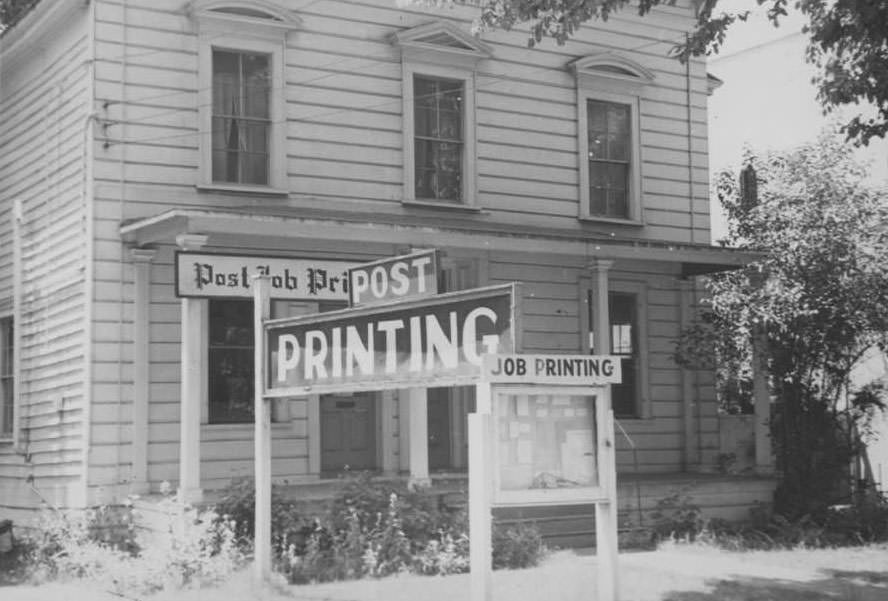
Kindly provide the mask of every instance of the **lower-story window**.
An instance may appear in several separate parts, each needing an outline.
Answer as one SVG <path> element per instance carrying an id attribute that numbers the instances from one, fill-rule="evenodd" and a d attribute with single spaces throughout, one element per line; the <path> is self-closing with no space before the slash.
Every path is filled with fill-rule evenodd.
<path id="1" fill-rule="evenodd" d="M 253 421 L 254 385 L 254 349 L 253 304 L 252 300 L 209 299 L 208 387 L 209 407 L 209 423 L 241 423 Z"/>
<path id="2" fill-rule="evenodd" d="M 14 353 L 14 332 L 13 319 L 10 317 L 0 318 L 0 438 L 11 438 L 13 433 L 14 413 L 14 363 L 13 359 Z"/>

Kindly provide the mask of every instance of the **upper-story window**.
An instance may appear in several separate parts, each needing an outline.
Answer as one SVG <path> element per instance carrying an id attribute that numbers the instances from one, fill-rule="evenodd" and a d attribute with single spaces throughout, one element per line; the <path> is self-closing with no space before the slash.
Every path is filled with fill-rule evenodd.
<path id="1" fill-rule="evenodd" d="M 269 181 L 271 122 L 270 100 L 271 90 L 270 55 L 229 51 L 214 48 L 212 53 L 213 71 L 212 160 L 212 178 L 214 182 L 228 182 L 246 184 L 267 185 Z"/>
<path id="2" fill-rule="evenodd" d="M 462 189 L 464 144 L 463 112 L 464 82 L 414 75 L 414 114 L 415 190 L 416 198 L 421 198 L 460 203 L 463 199 Z"/>
<path id="3" fill-rule="evenodd" d="M 274 194 L 287 192 L 284 76 L 286 35 L 299 26 L 299 19 L 285 8 L 266 0 L 195 0 L 189 4 L 189 11 L 199 31 L 199 81 L 198 104 L 200 135 L 199 187 L 203 188 Z"/>
<path id="4" fill-rule="evenodd" d="M 640 97 L 644 86 L 653 80 L 653 76 L 647 69 L 628 59 L 610 54 L 603 54 L 582 58 L 570 64 L 577 78 L 578 137 L 580 182 L 579 199 L 579 218 L 586 219 L 638 223 L 642 223 L 641 181 Z"/>
<path id="5" fill-rule="evenodd" d="M 403 201 L 407 203 L 459 208 L 475 208 L 477 204 L 475 165 L 475 86 L 474 75 L 477 62 L 491 55 L 488 47 L 454 25 L 444 22 L 434 22 L 394 34 L 393 42 L 401 48 L 403 97 L 404 175 Z"/>

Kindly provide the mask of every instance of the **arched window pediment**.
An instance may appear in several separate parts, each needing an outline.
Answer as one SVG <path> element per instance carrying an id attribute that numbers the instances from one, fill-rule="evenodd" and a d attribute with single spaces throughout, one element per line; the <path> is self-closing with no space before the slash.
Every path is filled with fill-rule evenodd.
<path id="1" fill-rule="evenodd" d="M 626 57 L 612 53 L 600 53 L 581 58 L 569 63 L 569 67 L 578 76 L 606 78 L 644 85 L 654 81 L 655 75 L 648 69 L 636 62 Z"/>
<path id="2" fill-rule="evenodd" d="M 274 2 L 266 0 L 193 0 L 187 4 L 186 12 L 192 17 L 201 20 L 213 20 L 246 23 L 289 30 L 298 28 L 301 24 L 301 20 L 296 14 Z"/>

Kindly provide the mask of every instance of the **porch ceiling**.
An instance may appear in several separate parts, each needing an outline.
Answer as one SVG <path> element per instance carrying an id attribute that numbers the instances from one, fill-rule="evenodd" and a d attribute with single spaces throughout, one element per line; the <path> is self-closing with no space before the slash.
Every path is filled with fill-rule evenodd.
<path id="1" fill-rule="evenodd" d="M 231 238 L 266 240 L 271 237 L 310 240 L 337 240 L 372 243 L 461 248 L 479 250 L 555 254 L 610 259 L 627 259 L 680 263 L 684 277 L 740 268 L 758 257 L 757 253 L 729 248 L 651 240 L 625 239 L 583 231 L 524 227 L 507 224 L 491 224 L 463 218 L 430 218 L 426 216 L 393 216 L 376 214 L 342 213 L 282 209 L 269 212 L 252 209 L 227 209 L 174 209 L 149 217 L 123 223 L 120 228 L 121 237 L 128 243 L 137 246 L 174 241 L 179 234 L 201 234 Z"/>

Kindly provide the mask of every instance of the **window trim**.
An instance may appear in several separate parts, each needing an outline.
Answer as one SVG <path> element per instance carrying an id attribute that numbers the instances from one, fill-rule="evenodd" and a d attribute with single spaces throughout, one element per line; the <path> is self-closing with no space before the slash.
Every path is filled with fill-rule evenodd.
<path id="1" fill-rule="evenodd" d="M 478 195 L 476 113 L 476 68 L 478 61 L 493 55 L 488 47 L 454 25 L 443 21 L 436 21 L 393 34 L 390 41 L 401 49 L 402 81 L 403 167 L 403 179 L 402 204 L 447 210 L 479 210 Z M 452 203 L 435 199 L 417 198 L 415 191 L 415 158 L 414 75 L 461 81 L 464 87 L 463 116 L 462 198 L 460 203 Z M 448 36 L 462 47 L 456 47 L 424 41 L 440 35 Z"/>
<path id="2" fill-rule="evenodd" d="M 631 59 L 612 53 L 603 53 L 585 57 L 572 62 L 569 66 L 575 75 L 577 83 L 577 133 L 578 141 L 579 201 L 578 220 L 640 226 L 644 225 L 643 207 L 640 111 L 641 97 L 645 86 L 655 81 L 653 73 Z M 630 106 L 630 140 L 631 144 L 629 186 L 627 197 L 628 215 L 626 219 L 592 213 L 590 209 L 588 154 L 588 119 L 587 100 L 617 103 Z"/>
<path id="3" fill-rule="evenodd" d="M 7 321 L 11 324 L 13 329 L 12 342 L 11 372 L 9 376 L 12 382 L 13 389 L 11 401 L 12 405 L 12 412 L 10 430 L 7 434 L 0 432 L 0 443 L 13 443 L 18 440 L 18 417 L 20 405 L 19 351 L 20 347 L 19 340 L 19 329 L 15 323 L 15 315 L 11 312 L 0 314 L 0 323 Z M 0 355 L 4 349 L 2 340 L 5 340 L 4 331 L 5 327 L 0 327 Z"/>
<path id="4" fill-rule="evenodd" d="M 650 363 L 649 365 L 648 317 L 647 284 L 639 281 L 608 279 L 608 293 L 635 294 L 635 313 L 637 321 L 637 329 L 636 338 L 638 350 L 637 355 L 638 367 L 636 375 L 636 385 L 635 414 L 631 416 L 626 415 L 618 416 L 622 419 L 646 419 L 652 417 L 649 377 Z M 590 310 L 589 299 L 594 289 L 594 278 L 585 276 L 580 278 L 579 289 L 580 293 L 579 306 L 581 341 L 581 352 L 586 355 L 591 352 L 588 333 L 592 330 L 593 325 L 589 319 Z"/>
<path id="5" fill-rule="evenodd" d="M 198 107 L 199 139 L 198 190 L 229 192 L 264 195 L 287 195 L 286 146 L 285 53 L 286 35 L 302 23 L 295 15 L 271 3 L 258 0 L 222 1 L 192 2 L 189 9 L 198 29 Z M 213 49 L 242 53 L 256 53 L 270 55 L 271 87 L 269 113 L 270 124 L 268 178 L 268 185 L 244 184 L 213 181 L 212 161 L 213 75 Z M 267 14 L 268 18 L 213 12 L 224 7 L 250 8 Z"/>

